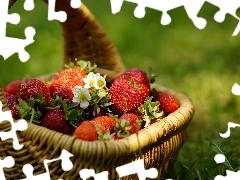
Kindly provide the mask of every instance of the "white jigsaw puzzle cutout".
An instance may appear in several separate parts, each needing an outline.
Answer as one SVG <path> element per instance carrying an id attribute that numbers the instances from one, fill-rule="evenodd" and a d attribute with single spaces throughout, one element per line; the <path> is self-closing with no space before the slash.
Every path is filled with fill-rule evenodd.
<path id="1" fill-rule="evenodd" d="M 4 121 L 8 121 L 10 122 L 12 127 L 10 131 L 4 132 L 0 131 L 0 137 L 2 141 L 9 139 L 13 139 L 13 147 L 15 150 L 19 150 L 23 148 L 23 145 L 20 145 L 18 139 L 16 132 L 17 131 L 22 131 L 27 129 L 28 125 L 26 120 L 22 119 L 18 119 L 15 123 L 12 117 L 12 114 L 10 110 L 4 111 L 2 111 L 3 104 L 0 100 L 0 124 Z M 46 173 L 44 173 L 34 176 L 33 173 L 33 166 L 29 164 L 25 164 L 22 169 L 24 174 L 26 175 L 26 178 L 21 180 L 43 180 L 41 179 L 47 180 L 51 180 L 49 171 L 48 167 L 48 163 L 51 163 L 56 161 L 61 160 L 61 166 L 64 171 L 68 171 L 72 169 L 73 168 L 73 164 L 70 159 L 70 158 L 74 155 L 69 152 L 63 149 L 61 152 L 61 155 L 57 158 L 49 160 L 44 160 L 44 166 L 46 170 Z M 14 166 L 15 165 L 15 161 L 13 157 L 12 156 L 8 156 L 3 159 L 0 158 L 0 178 L 1 180 L 5 180 L 5 176 L 4 173 L 3 168 L 10 168 Z"/>
<path id="2" fill-rule="evenodd" d="M 218 175 L 213 179 L 216 180 L 231 180 L 240 179 L 240 170 L 239 170 L 236 172 L 228 170 L 226 170 L 226 176 Z M 240 124 L 235 123 L 231 122 L 228 122 L 227 126 L 227 131 L 224 133 L 219 133 L 219 135 L 223 138 L 229 138 L 231 133 L 231 128 L 233 128 L 240 127 Z M 225 162 L 226 158 L 223 154 L 216 154 L 214 158 L 214 159 L 217 164 Z M 231 92 L 235 95 L 240 95 L 240 87 L 236 82 L 232 87 Z"/>
<path id="3" fill-rule="evenodd" d="M 34 0 L 25 0 L 24 5 L 24 9 L 27 11 L 32 11 L 34 9 L 35 5 L 34 4 Z"/>
<path id="4" fill-rule="evenodd" d="M 227 170 L 226 171 L 226 176 L 218 175 L 213 179 L 216 180 L 236 180 L 240 179 L 240 171 L 235 172 Z"/>
<path id="5" fill-rule="evenodd" d="M 142 159 L 138 159 L 140 160 L 137 160 L 128 164 L 124 165 L 121 166 L 116 168 L 116 170 L 118 173 L 120 178 L 133 174 L 137 174 L 139 180 L 147 180 L 145 179 L 150 178 L 152 179 L 157 178 L 158 174 L 158 172 L 156 168 L 145 169 L 144 162 L 144 160 Z"/>
<path id="6" fill-rule="evenodd" d="M 96 180 L 108 180 L 108 171 L 104 171 L 100 173 L 95 173 L 95 170 L 93 169 L 82 169 L 79 173 L 79 175 L 82 180 L 86 180 L 91 177 L 95 178 L 93 179 Z"/>
<path id="7" fill-rule="evenodd" d="M 240 171 L 234 172 L 235 171 L 226 170 L 226 176 L 218 175 L 213 179 L 216 180 L 236 180 L 240 179 Z M 220 163 L 224 163 L 226 158 L 225 157 L 223 154 L 216 154 L 214 158 L 215 162 L 219 164 Z"/>
<path id="8" fill-rule="evenodd" d="M 6 34 L 7 23 L 10 23 L 15 25 L 20 23 L 20 15 L 16 13 L 8 14 L 8 8 L 9 0 L 1 0 L 0 3 L 0 55 L 2 55 L 4 59 L 5 60 L 14 54 L 14 53 L 18 53 L 18 58 L 19 56 L 20 61 L 24 62 L 29 61 L 30 57 L 29 53 L 25 50 L 26 47 L 34 42 L 34 37 L 36 33 L 35 29 L 34 28 L 29 26 L 25 28 L 24 32 L 26 39 L 22 39 L 10 37 L 7 37 Z M 56 0 L 49 0 L 48 5 L 48 19 L 49 21 L 54 20 L 58 20 L 62 22 L 66 21 L 67 17 L 67 16 L 66 12 L 62 11 L 58 12 L 55 12 L 55 6 Z M 34 9 L 35 5 L 34 4 L 34 0 L 25 0 L 24 2 L 24 6 L 23 6 L 26 11 L 30 11 Z M 70 0 L 70 4 L 72 8 L 79 8 L 81 5 L 81 0 Z"/>
<path id="9" fill-rule="evenodd" d="M 223 22 L 225 19 L 226 14 L 229 14 L 236 18 L 239 22 L 236 28 L 233 33 L 233 36 L 235 36 L 239 33 L 240 29 L 240 19 L 236 14 L 237 9 L 240 7 L 240 1 L 238 0 L 232 0 L 228 1 L 224 0 L 195 0 L 193 4 L 193 0 L 160 0 L 162 1 L 156 0 L 110 0 L 112 12 L 114 14 L 119 13 L 122 7 L 123 2 L 125 1 L 137 4 L 137 6 L 134 11 L 134 13 L 135 17 L 139 18 L 143 18 L 145 15 L 145 8 L 149 8 L 160 11 L 162 12 L 162 16 L 160 22 L 163 25 L 167 25 L 171 22 L 171 18 L 167 11 L 169 11 L 182 6 L 184 7 L 188 16 L 192 21 L 197 28 L 201 29 L 205 28 L 207 22 L 204 18 L 198 17 L 198 14 L 202 7 L 205 2 L 207 2 L 216 6 L 220 8 L 220 10 L 215 14 L 214 19 L 215 21 L 219 22 Z"/>
<path id="10" fill-rule="evenodd" d="M 0 159 L 0 178 L 1 180 L 5 180 L 5 176 L 4 173 L 3 168 L 10 168 L 14 166 L 15 162 L 13 158 L 14 157 L 8 156 L 3 159 Z"/>
<path id="11" fill-rule="evenodd" d="M 2 141 L 9 139 L 13 139 L 13 148 L 16 150 L 20 150 L 23 146 L 24 145 L 20 145 L 18 139 L 16 132 L 17 131 L 23 131 L 27 129 L 28 125 L 25 119 L 20 119 L 17 121 L 15 123 L 12 117 L 12 114 L 10 110 L 2 112 L 2 103 L 0 100 L 0 124 L 4 121 L 9 121 L 11 124 L 11 130 L 6 132 L 0 132 L 0 137 Z"/>
<path id="12" fill-rule="evenodd" d="M 152 178 L 150 179 L 157 178 L 158 174 L 158 172 L 156 168 L 145 169 L 144 162 L 143 158 L 129 163 L 115 168 L 120 178 L 134 174 L 137 174 L 139 180 L 146 180 L 146 178 Z M 96 180 L 108 180 L 108 172 L 106 171 L 104 171 L 100 173 L 95 173 L 95 170 L 91 169 L 81 169 L 79 173 L 81 179 L 86 180 L 91 177 L 92 177 Z"/>
<path id="13" fill-rule="evenodd" d="M 5 60 L 9 57 L 15 53 L 18 53 L 19 58 L 22 62 L 26 62 L 30 57 L 29 53 L 25 51 L 25 47 L 34 42 L 33 38 L 35 34 L 35 29 L 32 27 L 26 27 L 24 32 L 26 39 L 21 39 L 9 37 L 6 36 L 6 31 L 7 23 L 16 24 L 20 23 L 20 18 L 19 14 L 15 13 L 11 14 L 8 14 L 8 6 L 9 0 L 1 0 L 0 3 L 0 55 L 2 55 Z"/>
<path id="14" fill-rule="evenodd" d="M 25 164 L 23 167 L 23 172 L 26 176 L 26 178 L 20 180 L 51 180 L 50 177 L 50 173 L 48 167 L 48 163 L 51 163 L 59 160 L 63 161 L 61 162 L 61 166 L 64 171 L 68 171 L 72 169 L 73 165 L 72 161 L 69 159 L 74 155 L 63 149 L 61 152 L 61 155 L 57 158 L 50 160 L 44 160 L 44 166 L 46 170 L 46 172 L 41 174 L 35 175 L 33 173 L 34 168 L 33 167 L 31 164 Z"/>
<path id="15" fill-rule="evenodd" d="M 236 82 L 232 87 L 231 92 L 235 95 L 240 96 L 240 84 L 239 86 Z"/>
<path id="16" fill-rule="evenodd" d="M 236 14 L 237 9 L 240 7 L 240 0 L 234 0 L 227 1 L 219 0 L 197 0 L 193 2 L 190 0 L 160 0 L 162 1 L 154 0 L 125 0 L 126 1 L 137 4 L 137 6 L 134 11 L 135 18 L 143 18 L 145 15 L 145 9 L 146 7 L 163 12 L 160 22 L 163 25 L 167 25 L 171 23 L 171 18 L 167 11 L 169 11 L 179 7 L 184 7 L 189 17 L 197 28 L 201 29 L 205 28 L 207 21 L 203 18 L 197 16 L 204 3 L 207 2 L 216 6 L 220 9 L 214 16 L 214 20 L 220 23 L 224 21 L 227 14 L 231 15 L 239 21 L 240 19 Z M 9 14 L 7 9 L 9 0 L 0 0 L 0 54 L 6 59 L 15 53 L 18 53 L 19 59 L 23 62 L 27 61 L 30 56 L 25 50 L 25 47 L 34 42 L 35 30 L 33 27 L 25 27 L 25 35 L 26 39 L 21 39 L 6 37 L 6 28 L 7 23 L 16 24 L 20 23 L 20 18 L 19 14 Z M 62 150 L 61 154 L 58 158 L 50 160 L 44 160 L 44 166 L 47 172 L 37 175 L 33 175 L 33 167 L 30 163 L 23 166 L 23 171 L 27 178 L 21 180 L 50 180 L 50 175 L 48 167 L 48 163 L 54 162 L 59 160 L 63 161 L 61 165 L 64 171 L 68 171 L 72 169 L 73 165 L 70 158 L 74 155 L 65 150 Z M 24 145 L 20 145 L 15 131 L 22 131 L 27 129 L 27 123 L 25 120 L 21 119 L 15 122 L 10 111 L 2 112 L 2 104 L 0 100 L 0 123 L 6 120 L 10 122 L 12 127 L 10 131 L 6 132 L 0 132 L 0 137 L 2 141 L 9 139 L 13 139 L 13 146 L 15 150 L 21 149 Z M 148 178 L 156 178 L 158 174 L 157 170 L 153 168 L 147 170 L 145 169 L 143 160 L 139 160 L 116 168 L 117 173 L 122 177 L 132 174 L 137 174 L 140 180 Z M 48 9 L 48 20 L 58 20 L 62 22 L 66 21 L 68 15 L 63 11 L 55 12 L 55 6 L 56 0 L 49 0 Z M 0 179 L 5 179 L 4 175 L 3 168 L 10 168 L 14 166 L 15 162 L 11 155 L 3 159 L 0 159 Z M 103 178 L 107 179 L 108 172 L 97 173 L 96 175 L 94 170 L 85 169 L 79 172 L 80 177 L 88 179 L 86 178 L 93 176 L 98 179 Z M 227 170 L 225 176 L 220 175 L 215 177 L 215 180 L 228 179 L 240 179 L 240 171 L 235 172 Z M 120 12 L 124 0 L 114 0 L 110 0 L 113 14 Z M 34 9 L 34 0 L 25 0 L 24 7 L 25 10 L 30 11 Z M 230 128 L 240 126 L 239 124 L 229 123 L 228 126 L 228 131 L 224 134 L 219 134 L 223 137 L 226 138 L 230 136 Z M 217 154 L 214 159 L 218 164 L 225 162 L 225 156 L 221 154 Z M 81 5 L 81 0 L 71 0 L 70 4 L 72 8 L 79 8 Z M 232 89 L 233 94 L 240 95 L 239 85 L 235 84 Z M 233 34 L 234 37 L 239 33 L 240 29 L 240 22 L 239 22 Z"/>
<path id="17" fill-rule="evenodd" d="M 67 19 L 67 13 L 64 11 L 60 11 L 56 12 L 55 9 L 56 0 L 49 0 L 48 3 L 48 20 L 50 21 L 55 20 L 59 20 L 61 22 L 65 22 Z M 71 7 L 74 8 L 79 8 L 81 5 L 81 0 L 71 0 L 70 3 Z"/>

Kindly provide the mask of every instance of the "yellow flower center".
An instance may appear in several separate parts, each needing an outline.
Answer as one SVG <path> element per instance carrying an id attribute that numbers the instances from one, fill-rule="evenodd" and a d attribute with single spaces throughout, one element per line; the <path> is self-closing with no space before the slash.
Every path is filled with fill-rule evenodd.
<path id="1" fill-rule="evenodd" d="M 93 86 L 94 82 L 94 80 L 92 79 L 89 80 L 89 85 L 92 86 Z"/>
<path id="2" fill-rule="evenodd" d="M 79 93 L 79 96 L 78 97 L 81 102 L 84 101 L 88 100 L 87 99 L 86 95 L 83 93 Z"/>
<path id="3" fill-rule="evenodd" d="M 105 83 L 103 82 L 105 81 L 99 80 L 97 81 L 98 87 L 103 87 Z"/>

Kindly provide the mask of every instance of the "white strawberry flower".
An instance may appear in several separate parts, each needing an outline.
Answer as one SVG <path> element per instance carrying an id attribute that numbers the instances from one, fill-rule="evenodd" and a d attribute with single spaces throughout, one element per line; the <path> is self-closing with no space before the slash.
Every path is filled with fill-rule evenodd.
<path id="1" fill-rule="evenodd" d="M 90 92 L 89 94 L 88 88 L 86 88 L 79 86 L 75 86 L 72 91 L 74 95 L 73 100 L 73 102 L 75 102 L 79 103 L 81 108 L 85 109 L 89 106 L 89 102 L 91 99 Z"/>
<path id="2" fill-rule="evenodd" d="M 94 74 L 93 72 L 90 72 L 85 79 L 84 77 L 83 80 L 85 83 L 84 88 L 89 88 L 93 87 L 97 89 L 101 89 L 105 87 L 106 86 L 106 82 L 104 77 L 103 77 L 98 73 Z"/>
<path id="3" fill-rule="evenodd" d="M 96 73 L 95 76 L 96 77 L 95 86 L 93 86 L 97 89 L 101 89 L 105 87 L 106 85 L 106 81 L 104 77 L 103 77 L 98 73 Z"/>
<path id="4" fill-rule="evenodd" d="M 95 78 L 96 80 L 95 75 L 93 72 L 92 72 L 88 73 L 88 74 L 86 78 L 83 78 L 84 84 L 85 82 L 84 88 L 89 88 L 93 87 L 95 83 Z"/>

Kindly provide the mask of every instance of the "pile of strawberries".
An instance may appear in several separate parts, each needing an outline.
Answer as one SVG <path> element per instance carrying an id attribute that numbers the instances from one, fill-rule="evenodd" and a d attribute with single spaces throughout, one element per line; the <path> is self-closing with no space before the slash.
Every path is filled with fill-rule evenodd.
<path id="1" fill-rule="evenodd" d="M 89 141 L 100 140 L 115 140 L 123 138 L 137 132 L 141 129 L 146 127 L 155 122 L 160 121 L 166 116 L 179 108 L 179 102 L 171 95 L 164 92 L 160 92 L 151 87 L 151 81 L 145 72 L 137 68 L 131 68 L 126 71 L 113 80 L 109 86 L 105 80 L 105 76 L 102 76 L 98 73 L 94 73 L 96 66 L 86 61 L 78 61 L 76 64 L 70 63 L 65 69 L 61 71 L 50 81 L 45 81 L 35 78 L 28 78 L 11 82 L 4 88 L 4 95 L 7 101 L 7 104 L 12 113 L 14 119 L 24 119 L 31 123 L 65 134 L 75 136 L 81 139 Z"/>

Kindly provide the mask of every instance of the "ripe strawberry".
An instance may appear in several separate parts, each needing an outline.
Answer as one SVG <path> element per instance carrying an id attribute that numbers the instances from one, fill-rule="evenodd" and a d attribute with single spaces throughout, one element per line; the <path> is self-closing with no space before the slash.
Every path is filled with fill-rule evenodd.
<path id="1" fill-rule="evenodd" d="M 68 104 L 72 103 L 73 96 L 73 92 L 68 89 L 64 88 L 61 88 L 52 93 L 51 97 L 52 99 L 56 99 L 57 96 L 61 97 L 62 99 L 66 99 L 68 100 L 67 103 Z"/>
<path id="2" fill-rule="evenodd" d="M 109 116 L 99 116 L 94 119 L 90 121 L 83 121 L 75 130 L 73 134 L 73 135 L 78 137 L 80 139 L 89 141 L 93 141 L 98 139 L 98 134 L 102 134 L 102 135 L 108 132 L 110 133 L 113 132 L 115 123 L 116 123 L 115 119 Z"/>
<path id="3" fill-rule="evenodd" d="M 48 86 L 42 81 L 38 79 L 32 78 L 27 78 L 29 79 L 25 79 L 22 84 L 20 90 L 20 98 L 24 100 L 27 100 L 31 98 L 37 99 L 41 98 L 41 95 L 46 101 L 48 105 L 50 102 L 50 92 Z"/>
<path id="4" fill-rule="evenodd" d="M 137 115 L 136 115 L 132 113 L 125 113 L 127 114 L 123 114 L 119 119 L 121 121 L 126 120 L 128 121 L 130 126 L 132 127 L 130 131 L 131 134 L 135 133 L 139 130 L 140 126 L 141 126 L 140 121 Z"/>
<path id="5" fill-rule="evenodd" d="M 117 79 L 125 79 L 129 81 L 133 81 L 134 83 L 139 85 L 140 86 L 141 86 L 142 91 L 142 95 L 144 98 L 144 99 L 148 97 L 150 94 L 150 87 L 148 78 L 146 72 L 145 72 L 142 70 L 138 68 L 131 68 L 129 69 L 117 77 L 116 77 L 114 81 L 117 81 Z"/>
<path id="6" fill-rule="evenodd" d="M 73 136 L 75 136 L 80 139 L 88 141 L 93 141 L 98 139 L 98 135 L 94 124 L 90 121 L 83 121 L 75 130 L 73 134 Z"/>
<path id="7" fill-rule="evenodd" d="M 146 72 L 145 72 L 142 70 L 138 68 L 132 68 L 128 70 L 124 73 L 130 76 L 136 83 L 139 83 L 142 89 L 142 96 L 144 97 L 144 101 L 150 94 L 150 86 L 148 78 Z"/>
<path id="8" fill-rule="evenodd" d="M 118 122 L 117 123 L 115 127 L 115 131 L 117 132 L 118 137 L 122 137 L 127 136 L 130 134 L 133 134 L 140 130 L 141 125 L 140 121 L 137 115 L 136 115 L 132 113 L 127 113 L 125 114 L 124 114 L 120 117 Z"/>
<path id="9" fill-rule="evenodd" d="M 145 72 L 142 70 L 138 68 L 131 68 L 129 69 L 117 77 L 116 79 L 119 78 L 123 78 L 129 80 L 132 78 L 132 80 L 133 78 L 135 82 L 142 84 L 149 84 L 148 79 L 146 72 Z"/>
<path id="10" fill-rule="evenodd" d="M 149 84 L 139 84 L 138 86 L 140 87 L 141 91 L 141 93 L 143 101 L 148 97 L 150 96 L 150 88 Z"/>
<path id="11" fill-rule="evenodd" d="M 177 110 L 179 107 L 180 106 L 178 100 L 173 96 L 167 93 L 163 92 L 158 92 L 155 96 L 155 100 L 159 101 L 160 102 L 160 106 L 158 107 L 164 111 L 165 115 L 167 115 Z"/>
<path id="12" fill-rule="evenodd" d="M 112 136 L 111 140 L 118 140 L 122 138 L 120 138 L 116 135 L 115 135 L 113 136 Z"/>
<path id="13" fill-rule="evenodd" d="M 18 98 L 17 96 L 13 95 L 9 96 L 6 97 L 7 96 L 5 96 L 7 104 L 7 105 L 10 110 L 12 114 L 12 117 L 17 120 L 18 119 L 20 119 L 20 115 L 18 110 L 16 108 L 15 104 L 18 104 L 19 103 Z"/>
<path id="14" fill-rule="evenodd" d="M 97 133 L 98 132 L 102 132 L 100 133 L 105 134 L 109 129 L 110 133 L 114 131 L 114 125 L 116 124 L 116 120 L 113 118 L 109 116 L 99 116 L 90 121 L 95 125 Z"/>
<path id="15" fill-rule="evenodd" d="M 140 106 L 143 102 L 149 95 L 149 88 L 144 84 L 140 84 L 136 83 L 133 79 L 129 80 L 118 78 L 112 84 L 109 90 L 110 97 L 110 101 L 112 104 L 112 110 L 116 112 L 118 114 L 122 114 L 125 112 L 129 112 Z"/>
<path id="16" fill-rule="evenodd" d="M 65 114 L 63 110 L 59 109 L 54 109 L 49 111 L 44 114 L 39 125 L 47 128 L 51 130 L 52 130 L 65 134 L 72 135 L 73 131 L 74 133 L 74 128 L 70 123 L 70 122 L 65 119 L 64 116 Z"/>
<path id="17" fill-rule="evenodd" d="M 6 92 L 14 95 L 19 95 L 20 88 L 23 81 L 24 80 L 15 80 L 11 82 L 4 88 L 5 93 Z"/>
<path id="18" fill-rule="evenodd" d="M 86 75 L 85 74 L 82 70 L 74 68 L 68 68 L 70 69 L 65 69 L 60 72 L 54 79 L 51 85 L 50 86 L 50 90 L 52 93 L 58 90 L 63 88 L 72 91 L 72 89 L 76 86 L 84 86 L 84 82 L 83 79 Z"/>
<path id="19" fill-rule="evenodd" d="M 14 96 L 14 95 L 7 92 L 3 92 L 4 97 L 6 98 L 10 96 Z"/>

